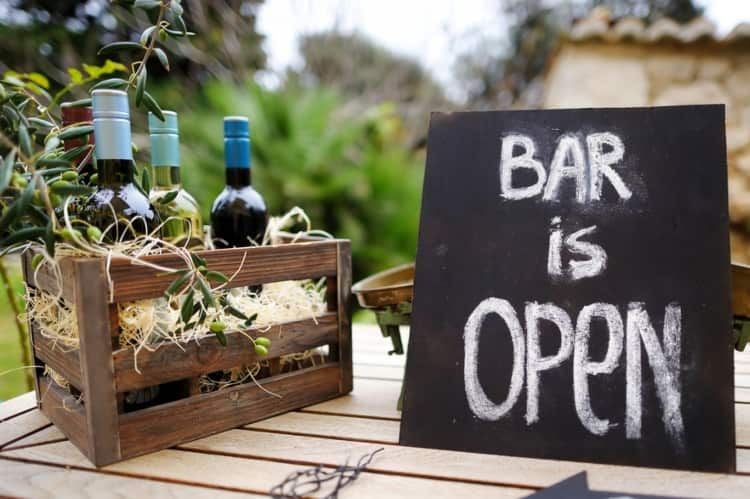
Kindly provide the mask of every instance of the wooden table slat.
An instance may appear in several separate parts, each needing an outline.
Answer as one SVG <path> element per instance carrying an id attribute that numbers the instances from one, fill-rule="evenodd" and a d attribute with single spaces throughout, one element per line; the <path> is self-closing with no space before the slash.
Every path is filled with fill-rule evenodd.
<path id="1" fill-rule="evenodd" d="M 353 335 L 355 384 L 352 394 L 189 443 L 181 447 L 143 456 L 96 470 L 70 442 L 36 410 L 33 392 L 0 405 L 0 494 L 31 496 L 110 497 L 137 495 L 168 497 L 236 497 L 239 490 L 257 498 L 292 472 L 321 463 L 334 466 L 383 446 L 384 450 L 354 484 L 342 490 L 341 498 L 420 497 L 501 497 L 523 497 L 540 487 L 548 486 L 586 469 L 592 489 L 692 497 L 747 497 L 750 486 L 750 352 L 735 354 L 737 442 L 738 475 L 723 475 L 453 452 L 397 446 L 400 414 L 396 409 L 403 372 L 404 356 L 388 356 L 390 341 L 382 337 L 377 326 L 356 326 Z M 404 344 L 408 343 L 408 331 L 403 331 Z"/>
<path id="2" fill-rule="evenodd" d="M 18 462 L 2 459 L 0 463 L 0 495 L 7 496 L 48 498 L 86 498 L 99 499 L 105 497 L 152 497 L 196 499 L 226 499 L 254 497 L 259 498 L 265 496 L 200 487 L 117 476 L 109 474 L 69 469 L 62 467 Z"/>

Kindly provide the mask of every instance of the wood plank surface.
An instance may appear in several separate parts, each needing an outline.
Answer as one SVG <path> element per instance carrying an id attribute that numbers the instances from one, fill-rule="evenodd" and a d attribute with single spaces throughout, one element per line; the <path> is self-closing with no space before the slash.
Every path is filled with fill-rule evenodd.
<path id="1" fill-rule="evenodd" d="M 50 425 L 45 427 L 11 443 L 4 447 L 3 450 L 7 450 L 36 445 L 52 443 L 66 440 L 68 438 L 54 425 Z"/>
<path id="2" fill-rule="evenodd" d="M 254 423 L 245 427 L 254 430 L 264 430 L 273 432 L 307 436 L 318 436 L 376 443 L 398 444 L 400 422 L 394 421 L 379 421 L 375 423 L 371 420 L 364 418 L 309 413 L 300 411 L 292 412 Z"/>
<path id="3" fill-rule="evenodd" d="M 15 497 L 93 499 L 132 497 L 148 498 L 152 497 L 198 499 L 229 499 L 247 497 L 266 497 L 261 495 L 251 495 L 212 488 L 200 487 L 154 481 L 74 469 L 68 469 L 64 467 L 26 463 L 2 459 L 0 463 L 0 495 L 7 497 Z"/>
<path id="4" fill-rule="evenodd" d="M 34 410 L 20 415 L 4 424 L 0 425 L 0 448 L 50 425 L 50 420 L 39 411 Z"/>
<path id="5" fill-rule="evenodd" d="M 36 394 L 33 392 L 28 392 L 24 394 L 7 401 L 0 403 L 0 423 L 9 419 L 17 416 L 22 413 L 33 409 L 37 404 Z"/>
<path id="6" fill-rule="evenodd" d="M 253 363 L 260 359 L 255 353 L 253 345 L 245 334 L 255 337 L 264 335 L 272 341 L 267 358 L 273 358 L 292 353 L 300 352 L 338 340 L 338 327 L 336 313 L 326 313 L 314 319 L 289 322 L 273 326 L 268 330 L 253 328 L 243 332 L 233 331 L 226 334 L 227 345 L 223 347 L 215 337 L 208 337 L 201 340 L 182 345 L 166 344 L 152 352 L 145 350 L 139 352 L 136 358 L 132 349 L 122 349 L 114 353 L 115 380 L 118 392 L 128 391 L 176 380 L 184 379 L 203 374 Z M 136 360 L 139 373 L 135 371 Z"/>
<path id="7" fill-rule="evenodd" d="M 352 343 L 352 332 L 351 328 L 352 310 L 351 296 L 352 274 L 351 245 L 349 241 L 338 241 L 337 246 L 337 304 L 339 333 L 338 342 L 335 348 L 341 367 L 340 376 L 340 394 L 352 392 L 353 386 Z"/>
<path id="8" fill-rule="evenodd" d="M 396 446 L 400 414 L 395 408 L 402 383 L 394 379 L 403 364 L 403 356 L 386 356 L 391 342 L 382 337 L 377 327 L 358 328 L 353 333 L 354 370 L 366 376 L 385 373 L 387 380 L 357 376 L 351 394 L 182 445 L 177 448 L 138 457 L 96 471 L 86 458 L 68 441 L 58 441 L 60 434 L 54 427 L 45 426 L 17 438 L 0 450 L 0 469 L 8 463 L 19 468 L 19 479 L 7 486 L 10 493 L 0 483 L 0 493 L 37 496 L 54 495 L 45 491 L 42 478 L 38 489 L 28 489 L 22 476 L 32 476 L 31 469 L 43 477 L 68 465 L 72 474 L 84 474 L 86 480 L 108 479 L 112 490 L 97 490 L 97 497 L 132 495 L 138 485 L 158 487 L 148 494 L 186 497 L 206 491 L 217 497 L 229 490 L 263 494 L 292 472 L 320 464 L 334 466 L 381 447 L 385 448 L 356 482 L 341 491 L 340 498 L 421 497 L 524 497 L 538 488 L 551 485 L 582 470 L 588 470 L 591 489 L 691 497 L 746 497 L 750 486 L 750 402 L 750 388 L 736 387 L 737 452 L 738 475 L 723 475 L 476 454 Z M 34 419 L 33 398 L 27 396 L 23 403 L 10 400 L 11 410 L 0 404 L 0 414 L 10 414 L 10 419 L 0 425 L 0 432 L 25 416 L 29 422 Z M 66 475 L 58 479 L 63 483 L 56 495 L 72 496 L 73 484 L 88 483 L 82 478 Z M 750 367 L 750 355 L 746 352 L 735 356 L 739 379 L 747 375 L 743 366 Z M 195 425 L 205 425 L 204 421 L 193 415 L 184 419 Z M 153 431 L 158 434 L 170 424 L 165 421 Z M 181 493 L 172 492 L 172 487 L 182 487 Z"/>
<path id="9" fill-rule="evenodd" d="M 266 492 L 294 472 L 320 463 L 303 463 L 292 460 L 288 463 L 199 452 L 190 452 L 170 449 L 107 466 L 105 470 L 111 473 L 117 473 L 189 483 L 198 479 L 204 485 L 228 487 L 239 490 L 251 490 L 256 492 Z M 356 486 L 346 487 L 340 494 L 340 498 L 377 499 L 396 497 L 429 497 L 433 499 L 466 497 L 471 498 L 516 498 L 529 494 L 529 490 L 468 483 L 430 480 L 425 478 L 400 476 L 380 473 L 363 472 L 356 482 Z M 31 460 L 36 462 L 64 464 L 68 463 L 85 468 L 92 467 L 77 450 L 66 442 L 33 447 L 0 453 L 1 456 Z M 360 454 L 354 453 L 341 460 L 355 461 Z M 368 452 L 378 448 L 370 444 Z M 374 462 L 381 458 L 377 455 Z"/>
<path id="10" fill-rule="evenodd" d="M 214 433 L 228 427 L 234 427 L 334 397 L 339 393 L 339 366 L 333 362 L 317 367 L 309 368 L 258 381 L 264 389 L 277 394 L 280 398 L 272 396 L 255 384 L 250 383 L 161 405 L 122 415 L 120 419 L 120 443 L 123 456 L 130 457 L 153 451 L 175 441 L 185 441 Z"/>
<path id="11" fill-rule="evenodd" d="M 211 270 L 221 272 L 228 276 L 235 276 L 230 287 L 236 287 L 288 280 L 295 280 L 336 275 L 337 269 L 337 241 L 325 241 L 260 247 L 223 249 L 197 253 L 206 259 Z M 113 302 L 127 301 L 160 297 L 175 278 L 173 275 L 160 275 L 164 272 L 142 265 L 134 264 L 124 259 L 113 259 L 110 270 L 113 289 Z M 160 266 L 177 270 L 185 269 L 186 265 L 180 258 L 173 255 L 156 255 L 143 259 Z"/>
<path id="12" fill-rule="evenodd" d="M 384 382 L 366 379 L 355 379 L 355 390 L 350 394 L 307 407 L 302 411 L 318 413 L 389 419 L 395 421 L 400 421 L 400 411 L 396 410 L 400 387 L 400 383 L 389 381 Z"/>
<path id="13" fill-rule="evenodd" d="M 546 487 L 582 470 L 587 470 L 592 487 L 630 493 L 668 493 L 688 497 L 737 497 L 750 486 L 750 477 L 604 465 L 479 454 L 385 445 L 382 457 L 371 464 L 370 470 L 406 475 L 465 480 L 511 486 L 521 484 L 525 486 Z M 266 459 L 283 459 L 293 455 L 296 460 L 311 464 L 319 463 L 334 464 L 344 461 L 347 457 L 373 451 L 373 444 L 239 430 L 232 430 L 181 446 L 186 449 Z"/>

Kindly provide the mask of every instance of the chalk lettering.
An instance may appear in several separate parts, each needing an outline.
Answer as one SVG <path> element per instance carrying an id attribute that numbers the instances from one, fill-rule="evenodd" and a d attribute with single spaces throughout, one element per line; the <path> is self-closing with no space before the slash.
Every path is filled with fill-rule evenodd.
<path id="1" fill-rule="evenodd" d="M 592 226 L 577 231 L 565 238 L 563 243 L 563 232 L 560 227 L 561 223 L 561 217 L 553 217 L 551 224 L 547 263 L 547 273 L 554 278 L 569 277 L 572 281 L 600 275 L 606 268 L 607 262 L 607 255 L 605 250 L 599 245 L 580 239 L 594 233 L 598 227 Z M 574 258 L 569 261 L 567 269 L 563 269 L 562 258 L 563 247 L 573 254 L 588 258 L 580 260 Z"/>
<path id="2" fill-rule="evenodd" d="M 626 353 L 627 357 L 626 378 L 626 437 L 630 439 L 639 439 L 641 435 L 642 401 L 641 386 L 641 341 L 645 348 L 649 363 L 653 371 L 657 397 L 662 408 L 662 420 L 667 433 L 680 450 L 684 447 L 684 427 L 681 410 L 680 360 L 681 348 L 681 307 L 675 303 L 668 304 L 665 310 L 663 332 L 664 346 L 662 350 L 648 314 L 643 303 L 635 303 L 629 305 L 626 323 Z"/>
<path id="3" fill-rule="evenodd" d="M 589 134 L 586 138 L 587 155 L 580 140 L 576 135 L 568 134 L 561 137 L 552 156 L 548 175 L 542 162 L 534 157 L 537 149 L 533 140 L 528 135 L 512 134 L 503 137 L 501 147 L 500 176 L 500 196 L 508 200 L 520 200 L 534 197 L 541 194 L 544 201 L 558 201 L 560 197 L 560 187 L 563 180 L 568 179 L 575 182 L 575 201 L 581 204 L 601 199 L 605 177 L 622 200 L 629 200 L 633 194 L 613 166 L 623 160 L 625 152 L 624 142 L 616 135 L 609 132 Z M 518 170 L 532 170 L 536 178 L 530 185 L 515 187 L 513 183 L 514 173 Z M 520 148 L 523 152 L 514 156 L 515 148 Z"/>
<path id="4" fill-rule="evenodd" d="M 501 197 L 510 200 L 517 200 L 534 197 L 542 192 L 546 179 L 546 172 L 541 162 L 533 158 L 536 148 L 532 139 L 526 136 L 513 134 L 505 136 L 502 141 L 500 170 L 501 186 Z M 513 187 L 513 172 L 518 169 L 525 169 L 534 171 L 537 178 L 536 182 L 528 186 L 522 187 Z M 514 157 L 513 151 L 516 146 L 523 148 L 523 154 Z"/>
<path id="5" fill-rule="evenodd" d="M 588 147 L 590 171 L 590 180 L 589 199 L 598 201 L 601 197 L 602 186 L 604 176 L 608 179 L 619 196 L 624 200 L 630 199 L 632 193 L 619 175 L 611 166 L 623 159 L 625 150 L 624 144 L 620 138 L 612 133 L 605 132 L 588 135 L 586 139 Z M 603 149 L 605 144 L 611 147 L 611 151 L 605 153 Z"/>
<path id="6" fill-rule="evenodd" d="M 464 363 L 464 372 L 465 390 L 470 408 L 478 418 L 487 421 L 496 421 L 508 413 L 518 399 L 523 387 L 525 347 L 522 327 L 512 306 L 508 301 L 490 297 L 480 302 L 468 318 L 464 331 L 465 354 Z M 503 403 L 497 405 L 489 399 L 483 389 L 478 377 L 478 364 L 479 342 L 482 325 L 486 316 L 493 313 L 499 315 L 504 321 L 509 330 L 513 346 L 513 365 L 508 395 Z"/>
<path id="7" fill-rule="evenodd" d="M 525 380 L 527 392 L 525 421 L 529 426 L 539 421 L 540 373 L 558 367 L 573 355 L 573 384 L 574 406 L 581 425 L 594 435 L 604 436 L 617 424 L 593 414 L 588 377 L 612 373 L 618 367 L 624 347 L 626 352 L 625 387 L 625 438 L 640 439 L 642 419 L 642 373 L 641 344 L 645 349 L 656 387 L 656 395 L 662 409 L 661 419 L 666 433 L 679 451 L 684 450 L 684 425 L 681 410 L 680 359 L 681 349 L 681 305 L 672 302 L 665 307 L 662 348 L 644 304 L 640 302 L 631 302 L 628 307 L 625 325 L 616 306 L 605 303 L 594 303 L 583 307 L 577 317 L 575 330 L 567 311 L 551 303 L 526 302 L 525 307 L 526 338 L 515 310 L 507 300 L 491 297 L 482 301 L 471 313 L 464 328 L 464 384 L 469 407 L 476 417 L 485 421 L 496 421 L 510 412 L 519 399 Z M 503 319 L 511 337 L 513 352 L 513 363 L 508 393 L 504 401 L 498 404 L 489 399 L 479 380 L 479 343 L 484 320 L 490 314 L 496 314 Z M 608 346 L 604 359 L 595 362 L 589 358 L 589 347 L 592 321 L 596 318 L 603 319 L 608 331 Z M 554 324 L 560 335 L 560 347 L 556 353 L 542 357 L 540 343 L 540 321 L 547 321 Z"/>
<path id="8" fill-rule="evenodd" d="M 594 414 L 590 404 L 590 396 L 588 380 L 588 376 L 611 373 L 617 366 L 623 349 L 624 328 L 621 317 L 616 307 L 610 304 L 602 303 L 594 303 L 583 308 L 577 318 L 573 363 L 573 381 L 575 408 L 579 419 L 585 428 L 593 434 L 598 435 L 605 435 L 613 424 L 607 419 L 600 419 Z M 594 317 L 599 317 L 605 320 L 609 333 L 608 348 L 604 359 L 600 362 L 592 362 L 589 357 L 589 342 L 591 322 Z"/>
<path id="9" fill-rule="evenodd" d="M 541 304 L 534 302 L 526 303 L 525 317 L 527 332 L 527 357 L 526 361 L 527 393 L 526 424 L 530 425 L 538 420 L 539 390 L 539 373 L 559 366 L 571 355 L 574 331 L 570 318 L 564 310 L 550 303 Z M 561 334 L 561 343 L 558 352 L 554 355 L 541 357 L 539 321 L 544 320 L 554 323 Z"/>
<path id="10" fill-rule="evenodd" d="M 560 139 L 551 162 L 549 176 L 543 196 L 543 200 L 557 200 L 559 194 L 560 184 L 563 179 L 568 178 L 575 180 L 575 197 L 577 202 L 581 203 L 585 203 L 587 199 L 587 188 L 586 175 L 587 171 L 583 149 L 579 140 L 576 136 L 570 135 L 566 135 L 560 138 Z M 567 163 L 569 156 L 572 161 L 572 165 Z"/>

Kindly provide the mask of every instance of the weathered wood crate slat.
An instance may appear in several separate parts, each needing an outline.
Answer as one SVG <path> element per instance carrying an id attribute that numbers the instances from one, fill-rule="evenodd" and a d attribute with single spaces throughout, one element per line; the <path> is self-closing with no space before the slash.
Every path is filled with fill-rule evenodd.
<path id="1" fill-rule="evenodd" d="M 136 358 L 132 349 L 119 349 L 117 303 L 162 296 L 174 277 L 125 259 L 112 259 L 107 270 L 105 258 L 68 258 L 61 261 L 62 285 L 45 265 L 35 273 L 31 268 L 31 254 L 24 255 L 24 274 L 28 286 L 61 296 L 76 310 L 81 348 L 67 349 L 43 336 L 32 316 L 29 320 L 30 337 L 36 365 L 47 365 L 71 383 L 67 390 L 57 385 L 40 368 L 35 372 L 38 407 L 93 463 L 100 466 L 175 445 L 329 399 L 352 391 L 351 323 L 350 316 L 351 256 L 349 241 L 335 240 L 248 248 L 202 251 L 211 269 L 234 275 L 230 288 L 289 280 L 326 278 L 327 312 L 318 317 L 277 324 L 267 329 L 226 332 L 227 346 L 222 346 L 214 336 L 183 345 L 165 344 L 154 351 L 141 351 Z M 199 379 L 202 375 L 255 363 L 260 360 L 268 360 L 267 374 L 255 383 L 246 383 L 207 393 L 199 393 Z M 320 363 L 282 374 L 279 359 L 284 355 L 304 352 L 319 346 L 328 346 L 328 356 Z M 169 398 L 147 408 L 125 412 L 125 393 L 155 386 L 169 391 Z M 259 359 L 246 335 L 268 337 L 272 341 L 268 356 Z M 185 265 L 175 256 L 163 255 L 145 259 L 162 267 L 181 268 Z"/>

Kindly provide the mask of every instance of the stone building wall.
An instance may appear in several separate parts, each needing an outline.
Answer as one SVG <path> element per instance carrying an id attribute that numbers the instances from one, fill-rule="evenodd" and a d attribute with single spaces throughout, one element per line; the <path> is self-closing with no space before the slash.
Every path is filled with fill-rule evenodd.
<path id="1" fill-rule="evenodd" d="M 747 41 L 724 43 L 704 33 L 701 37 L 687 43 L 675 36 L 667 40 L 637 40 L 632 37 L 617 41 L 607 40 L 607 32 L 599 28 L 598 32 L 564 43 L 549 67 L 545 84 L 544 107 L 609 107 L 721 103 L 726 105 L 727 147 L 729 162 L 729 198 L 732 229 L 731 239 L 733 260 L 750 264 L 750 45 Z"/>

